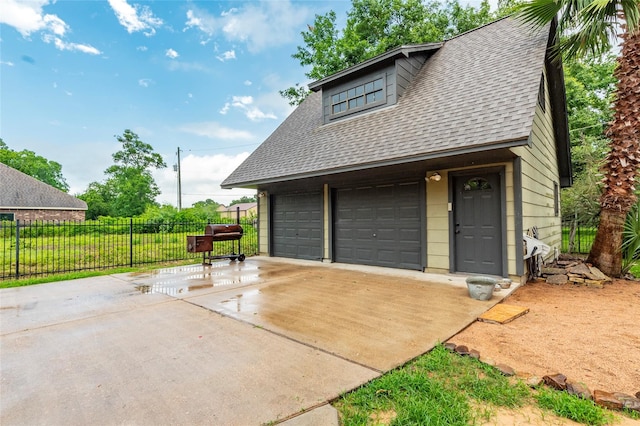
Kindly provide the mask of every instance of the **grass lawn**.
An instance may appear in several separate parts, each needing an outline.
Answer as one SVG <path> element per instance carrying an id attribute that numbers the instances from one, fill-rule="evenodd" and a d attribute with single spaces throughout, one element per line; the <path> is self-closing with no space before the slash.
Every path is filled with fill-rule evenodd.
<path id="1" fill-rule="evenodd" d="M 129 267 L 111 268 L 87 271 L 81 271 L 65 273 L 59 273 L 50 275 L 31 278 L 26 278 L 15 280 L 6 280 L 0 281 L 0 288 L 9 288 L 57 282 L 97 276 L 107 275 L 130 272 L 136 272 L 159 269 L 187 265 L 192 265 L 202 260 L 199 258 L 195 260 L 190 259 L 152 264 L 144 266 Z"/>
<path id="2" fill-rule="evenodd" d="M 592 401 L 584 400 L 566 393 L 550 390 L 546 388 L 530 389 L 522 381 L 505 377 L 496 369 L 475 359 L 454 354 L 439 344 L 429 353 L 364 385 L 358 389 L 344 395 L 333 403 L 339 412 L 343 426 L 370 425 L 465 425 L 481 424 L 491 419 L 498 407 L 517 408 L 532 404 L 571 420 L 588 425 L 605 425 L 614 421 L 613 413 L 596 405 Z M 640 415 L 630 413 L 625 413 L 637 419 Z"/>

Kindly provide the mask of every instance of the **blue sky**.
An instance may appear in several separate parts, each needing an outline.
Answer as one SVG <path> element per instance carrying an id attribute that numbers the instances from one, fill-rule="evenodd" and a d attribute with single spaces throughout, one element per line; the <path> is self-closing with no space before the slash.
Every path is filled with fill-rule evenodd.
<path id="1" fill-rule="evenodd" d="M 237 189 L 223 190 L 219 185 L 293 110 L 277 92 L 296 83 L 307 83 L 303 68 L 290 56 L 302 42 L 301 33 L 316 15 L 334 10 L 343 22 L 351 2 L 314 0 L 300 1 L 148 1 L 116 0 L 100 1 L 0 0 L 0 136 L 12 150 L 32 150 L 50 160 L 59 162 L 72 194 L 82 193 L 90 182 L 104 180 L 104 170 L 113 163 L 111 155 L 121 147 L 114 137 L 129 128 L 163 156 L 168 167 L 153 174 L 162 192 L 156 201 L 177 205 L 176 150 L 181 148 L 182 207 L 209 198 L 224 204 L 254 191 Z"/>

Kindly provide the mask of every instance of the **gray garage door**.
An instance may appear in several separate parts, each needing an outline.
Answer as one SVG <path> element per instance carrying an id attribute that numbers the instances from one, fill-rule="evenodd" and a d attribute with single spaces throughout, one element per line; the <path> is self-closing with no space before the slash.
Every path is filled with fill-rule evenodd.
<path id="1" fill-rule="evenodd" d="M 422 270 L 422 210 L 420 206 L 424 199 L 419 181 L 393 184 L 363 186 L 354 188 L 336 190 L 335 197 L 334 236 L 334 253 L 335 261 L 339 262 Z"/>
<path id="2" fill-rule="evenodd" d="M 273 234 L 272 245 L 272 252 L 273 256 L 317 260 L 322 259 L 322 238 L 323 234 L 322 219 L 322 199 L 321 192 L 313 193 L 282 195 L 273 195 L 271 199 L 272 205 L 272 230 Z"/>

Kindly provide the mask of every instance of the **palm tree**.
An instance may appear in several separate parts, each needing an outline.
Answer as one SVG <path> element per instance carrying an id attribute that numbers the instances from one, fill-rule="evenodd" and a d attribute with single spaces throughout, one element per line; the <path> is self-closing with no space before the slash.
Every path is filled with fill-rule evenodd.
<path id="1" fill-rule="evenodd" d="M 609 139 L 609 151 L 603 167 L 600 220 L 593 246 L 587 260 L 607 275 L 617 277 L 622 273 L 622 255 L 621 251 L 623 230 L 627 214 L 636 203 L 635 185 L 640 159 L 640 32 L 639 25 L 640 5 L 638 0 L 533 0 L 521 6 L 518 15 L 524 22 L 540 27 L 558 18 L 556 43 L 552 53 L 557 61 L 563 54 L 567 57 L 579 57 L 589 53 L 599 55 L 611 49 L 611 41 L 618 37 L 622 40 L 621 52 L 617 60 L 615 75 L 618 80 L 615 100 L 613 104 L 614 116 L 606 132 Z"/>

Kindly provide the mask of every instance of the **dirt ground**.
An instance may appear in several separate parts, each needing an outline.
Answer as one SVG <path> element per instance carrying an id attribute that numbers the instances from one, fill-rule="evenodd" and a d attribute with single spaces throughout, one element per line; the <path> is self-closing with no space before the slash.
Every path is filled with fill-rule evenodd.
<path id="1" fill-rule="evenodd" d="M 615 280 L 601 289 L 578 286 L 571 284 L 553 285 L 542 282 L 530 282 L 515 290 L 503 303 L 527 307 L 531 310 L 526 314 L 508 323 L 501 325 L 477 321 L 449 340 L 459 345 L 463 344 L 479 351 L 482 356 L 510 366 L 518 372 L 539 376 L 560 372 L 572 380 L 587 385 L 592 391 L 596 389 L 633 395 L 640 390 L 640 281 Z"/>

